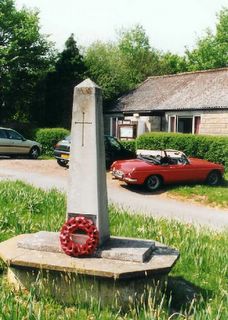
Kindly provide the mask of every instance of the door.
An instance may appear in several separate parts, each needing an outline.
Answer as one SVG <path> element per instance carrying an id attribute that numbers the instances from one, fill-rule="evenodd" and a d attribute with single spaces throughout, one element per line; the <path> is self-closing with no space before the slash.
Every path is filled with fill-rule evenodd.
<path id="1" fill-rule="evenodd" d="M 182 133 L 191 134 L 192 132 L 192 125 L 193 121 L 192 117 L 178 117 L 178 132 Z"/>
<path id="2" fill-rule="evenodd" d="M 199 180 L 199 173 L 194 166 L 190 163 L 186 157 L 183 157 L 176 160 L 176 164 L 171 164 L 167 165 L 165 169 L 166 171 L 166 181 L 167 183 L 171 183 L 180 182 L 180 183 L 185 182 L 193 182 Z"/>
<path id="3" fill-rule="evenodd" d="M 2 129 L 0 129 L 0 154 L 7 154 L 7 153 L 9 150 L 9 143 L 8 139 L 9 140 L 7 136 L 6 130 Z"/>
<path id="4" fill-rule="evenodd" d="M 20 134 L 13 130 L 6 130 L 7 135 L 8 139 L 8 153 L 13 154 L 25 154 L 29 153 L 30 147 L 24 138 Z"/>

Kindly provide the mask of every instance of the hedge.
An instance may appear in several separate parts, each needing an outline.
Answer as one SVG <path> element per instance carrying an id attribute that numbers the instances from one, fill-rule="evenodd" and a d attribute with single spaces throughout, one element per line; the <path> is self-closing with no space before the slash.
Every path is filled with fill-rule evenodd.
<path id="1" fill-rule="evenodd" d="M 136 141 L 134 140 L 127 140 L 129 141 L 125 140 L 121 140 L 123 141 L 120 141 L 121 145 L 128 150 L 135 152 L 136 150 Z"/>
<path id="2" fill-rule="evenodd" d="M 228 171 L 228 137 L 222 136 L 208 136 L 187 134 L 167 133 L 151 133 L 151 132 L 142 135 L 136 139 L 136 145 L 137 149 L 174 149 L 183 151 L 187 156 L 197 157 L 208 160 L 214 162 L 223 164 Z"/>
<path id="3" fill-rule="evenodd" d="M 69 130 L 62 128 L 41 128 L 36 130 L 34 139 L 42 145 L 42 150 L 43 154 L 48 155 L 53 155 L 53 148 L 56 143 L 60 140 L 69 135 Z"/>

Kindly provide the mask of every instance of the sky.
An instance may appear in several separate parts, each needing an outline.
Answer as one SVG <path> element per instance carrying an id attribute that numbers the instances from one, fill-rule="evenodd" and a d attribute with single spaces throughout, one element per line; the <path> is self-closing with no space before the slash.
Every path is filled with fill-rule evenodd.
<path id="1" fill-rule="evenodd" d="M 55 42 L 56 46 L 59 50 L 63 49 L 66 40 L 73 32 L 78 46 L 87 46 L 96 40 L 107 41 L 115 41 L 117 38 L 117 31 L 123 28 L 128 29 L 137 24 L 142 25 L 150 39 L 150 45 L 155 48 L 161 50 L 179 54 L 183 54 L 186 48 L 192 49 L 196 42 L 197 38 L 203 36 L 207 27 L 214 31 L 217 19 L 216 15 L 223 7 L 228 6 L 228 0 L 85 0 L 14 0 L 19 10 L 23 5 L 32 9 L 37 8 L 40 12 L 39 16 L 40 18 L 41 32 L 50 35 L 49 39 Z"/>

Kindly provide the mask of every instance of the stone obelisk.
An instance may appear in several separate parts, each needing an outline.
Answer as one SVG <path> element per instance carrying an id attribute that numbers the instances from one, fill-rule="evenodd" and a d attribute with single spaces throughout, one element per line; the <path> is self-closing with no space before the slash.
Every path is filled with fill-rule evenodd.
<path id="1" fill-rule="evenodd" d="M 103 120 L 102 99 L 101 89 L 93 82 L 89 79 L 87 79 L 75 87 L 74 92 L 74 96 L 72 116 L 71 135 L 70 163 L 69 170 L 69 178 L 67 204 L 67 218 L 77 216 L 84 216 L 92 219 L 98 229 L 100 244 L 101 245 L 110 237 L 107 201 L 106 173 Z"/>

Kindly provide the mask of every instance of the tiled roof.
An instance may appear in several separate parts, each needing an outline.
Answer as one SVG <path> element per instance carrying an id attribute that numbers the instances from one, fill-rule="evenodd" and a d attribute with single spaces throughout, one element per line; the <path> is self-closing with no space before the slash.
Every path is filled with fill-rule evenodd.
<path id="1" fill-rule="evenodd" d="M 228 109 L 228 68 L 221 68 L 202 71 L 183 73 L 173 75 L 150 77 L 135 89 L 120 97 L 106 112 L 139 112 L 176 110 L 187 110 L 191 109 L 195 110 L 216 109 Z"/>

